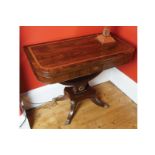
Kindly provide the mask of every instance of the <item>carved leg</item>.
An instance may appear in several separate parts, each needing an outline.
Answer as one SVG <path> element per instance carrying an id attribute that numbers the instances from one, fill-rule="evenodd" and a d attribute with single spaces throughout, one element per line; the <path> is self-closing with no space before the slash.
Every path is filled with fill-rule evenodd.
<path id="1" fill-rule="evenodd" d="M 75 113 L 78 102 L 76 102 L 72 100 L 71 99 L 71 103 L 70 112 L 69 113 L 66 121 L 65 124 L 66 125 L 70 124 Z"/>
<path id="2" fill-rule="evenodd" d="M 78 78 L 68 81 L 63 82 L 62 84 L 67 85 L 70 87 L 65 87 L 64 92 L 65 96 L 69 97 L 71 101 L 70 113 L 69 111 L 69 113 L 66 121 L 65 124 L 66 125 L 70 124 L 76 112 L 78 107 L 77 107 L 79 102 L 87 98 L 91 98 L 92 101 L 97 105 L 107 108 L 109 107 L 109 105 L 100 100 L 97 96 L 96 93 L 95 89 L 89 86 L 88 81 L 89 81 L 99 74 L 100 73 L 97 73 L 83 77 Z M 62 98 L 57 98 L 60 99 Z"/>
<path id="3" fill-rule="evenodd" d="M 90 99 L 96 104 L 96 105 L 104 107 L 104 108 L 108 108 L 109 106 L 109 105 L 101 100 L 96 96 Z"/>

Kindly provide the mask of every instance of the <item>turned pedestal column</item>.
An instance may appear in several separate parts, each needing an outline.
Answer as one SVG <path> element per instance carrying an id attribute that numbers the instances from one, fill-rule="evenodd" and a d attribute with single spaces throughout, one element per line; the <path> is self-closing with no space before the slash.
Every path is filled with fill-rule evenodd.
<path id="1" fill-rule="evenodd" d="M 100 99 L 97 94 L 95 89 L 90 86 L 88 82 L 93 79 L 93 78 L 99 74 L 100 73 L 96 73 L 94 74 L 82 77 L 67 81 L 66 81 L 61 84 L 68 85 L 68 87 L 65 87 L 64 92 L 64 94 L 70 98 L 70 112 L 69 112 L 67 120 L 66 120 L 65 124 L 70 124 L 78 108 L 79 102 L 85 99 L 90 98 L 95 104 L 106 108 L 110 106 L 109 105 Z"/>

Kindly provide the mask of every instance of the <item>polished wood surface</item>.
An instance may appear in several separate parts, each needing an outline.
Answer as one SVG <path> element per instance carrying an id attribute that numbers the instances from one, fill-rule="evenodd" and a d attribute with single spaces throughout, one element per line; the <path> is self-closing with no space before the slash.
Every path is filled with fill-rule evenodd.
<path id="1" fill-rule="evenodd" d="M 109 103 L 110 107 L 111 108 L 105 109 L 99 106 L 97 106 L 89 99 L 83 100 L 80 105 L 80 110 L 78 110 L 73 119 L 72 123 L 69 125 L 64 125 L 70 106 L 70 102 L 69 98 L 66 99 L 61 101 L 55 102 L 50 102 L 46 103 L 40 107 L 32 109 L 28 111 L 27 112 L 27 116 L 29 120 L 31 128 L 36 129 L 50 129 L 54 128 L 61 129 L 82 129 L 80 128 L 89 129 L 100 129 L 98 128 L 105 129 L 136 129 L 137 127 L 137 105 L 111 82 L 106 82 L 99 85 L 95 86 L 95 90 L 96 90 L 99 97 Z"/>
<path id="2" fill-rule="evenodd" d="M 32 45 L 25 46 L 24 48 L 27 55 L 30 63 L 35 74 L 39 81 L 46 83 L 53 83 L 62 82 L 84 76 L 92 74 L 108 68 L 116 66 L 121 65 L 130 61 L 133 57 L 135 49 L 128 43 L 114 35 L 113 36 L 116 41 L 116 46 L 109 48 L 105 47 L 95 38 L 100 34 L 95 34 L 93 35 L 83 36 L 81 37 L 62 40 Z"/>

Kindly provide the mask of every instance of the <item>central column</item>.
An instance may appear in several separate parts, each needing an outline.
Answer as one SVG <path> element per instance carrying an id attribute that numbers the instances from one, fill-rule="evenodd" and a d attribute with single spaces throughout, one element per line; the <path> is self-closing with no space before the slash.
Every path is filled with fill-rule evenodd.
<path id="1" fill-rule="evenodd" d="M 99 74 L 100 73 L 96 73 L 94 74 L 78 78 L 72 80 L 66 81 L 60 84 L 67 85 L 69 86 L 67 87 L 65 87 L 64 92 L 65 96 L 68 96 L 70 98 L 71 108 L 70 106 L 70 111 L 68 115 L 67 119 L 65 123 L 66 125 L 71 123 L 72 120 L 77 110 L 77 108 L 79 104 L 79 102 L 87 98 L 90 98 L 96 105 L 101 106 L 106 108 L 110 106 L 104 102 L 105 101 L 100 100 L 98 96 L 97 95 L 96 90 L 90 86 L 89 86 L 88 82 L 93 79 L 93 78 Z"/>

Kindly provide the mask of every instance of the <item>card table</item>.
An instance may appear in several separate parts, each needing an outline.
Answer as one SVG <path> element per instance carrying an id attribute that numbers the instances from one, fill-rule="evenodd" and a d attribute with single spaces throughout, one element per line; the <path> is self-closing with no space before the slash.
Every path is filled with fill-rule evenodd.
<path id="1" fill-rule="evenodd" d="M 35 75 L 38 80 L 42 82 L 47 84 L 60 83 L 66 86 L 64 90 L 64 94 L 70 98 L 71 108 L 67 119 L 65 124 L 70 124 L 75 114 L 80 101 L 85 100 L 83 99 L 89 98 L 96 104 L 103 107 L 109 107 L 109 105 L 99 98 L 95 90 L 89 85 L 89 81 L 91 80 L 101 72 L 106 69 L 119 66 L 129 62 L 134 57 L 135 49 L 132 45 L 120 38 L 113 34 L 111 35 L 115 40 L 115 44 L 111 45 L 102 45 L 97 39 L 98 34 L 94 34 L 90 35 L 78 37 L 60 40 L 23 46 L 30 64 Z"/>

